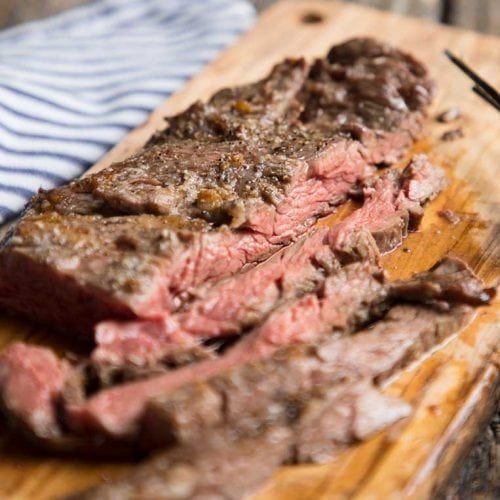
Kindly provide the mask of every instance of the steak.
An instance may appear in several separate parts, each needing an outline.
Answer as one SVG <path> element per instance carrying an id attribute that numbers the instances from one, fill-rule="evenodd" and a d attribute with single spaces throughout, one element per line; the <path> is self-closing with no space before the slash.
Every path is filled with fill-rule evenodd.
<path id="1" fill-rule="evenodd" d="M 72 377 L 79 377 L 80 385 L 88 383 L 77 369 L 56 371 L 61 363 L 48 350 L 37 347 L 12 344 L 0 356 L 0 371 L 2 378 L 0 397 L 10 423 L 23 429 L 38 444 L 51 450 L 106 454 L 119 450 L 122 455 L 132 447 L 153 448 L 167 444 L 189 442 L 222 423 L 241 433 L 262 427 L 262 422 L 279 425 L 291 416 L 304 413 L 306 402 L 333 390 L 348 395 L 350 385 L 369 379 L 378 382 L 428 349 L 462 324 L 471 314 L 471 304 L 488 303 L 494 295 L 494 289 L 486 289 L 464 264 L 454 259 L 446 259 L 431 271 L 390 285 L 383 285 L 378 267 L 365 263 L 350 264 L 326 280 L 325 285 L 317 294 L 309 294 L 278 307 L 267 320 L 219 358 L 198 363 L 163 375 L 101 391 L 86 401 L 81 386 L 74 395 L 67 393 Z M 32 369 L 41 359 L 46 373 L 56 374 L 46 378 L 39 391 L 42 395 L 33 406 L 31 394 L 13 390 L 22 384 L 31 388 L 41 379 L 39 372 Z M 350 337 L 338 338 L 342 333 L 357 332 L 357 326 L 380 317 L 392 303 L 392 308 L 373 326 Z M 61 387 L 66 383 L 66 401 L 60 401 Z M 37 427 L 37 422 L 50 422 L 51 429 Z M 417 305 L 396 305 L 402 301 L 416 301 Z M 22 365 L 15 366 L 20 352 L 23 358 Z M 29 415 L 36 410 L 37 421 Z"/>
<path id="2" fill-rule="evenodd" d="M 147 400 L 161 394 L 168 393 L 189 382 L 199 383 L 233 367 L 270 357 L 281 347 L 296 343 L 313 342 L 334 331 L 349 332 L 358 324 L 365 322 L 378 313 L 387 293 L 387 289 L 377 277 L 377 269 L 365 263 L 347 266 L 326 280 L 320 289 L 279 307 L 258 327 L 220 357 L 176 370 L 161 376 L 102 391 L 82 404 L 68 406 L 68 424 L 80 432 L 84 429 L 99 429 L 114 436 L 132 433 Z M 441 290 L 446 291 L 452 286 L 462 288 L 466 285 L 447 280 Z M 488 300 L 481 288 L 482 300 Z M 474 294 L 478 291 L 468 285 Z M 474 279 L 469 273 L 469 280 Z"/>
<path id="3" fill-rule="evenodd" d="M 457 302 L 477 306 L 489 303 L 495 296 L 495 288 L 485 288 L 481 280 L 471 278 L 471 271 L 463 262 L 457 259 L 449 258 L 438 263 L 427 272 L 419 273 L 408 279 L 396 281 L 391 286 L 391 293 L 410 301 L 417 301 L 447 308 L 449 302 Z"/>
<path id="4" fill-rule="evenodd" d="M 441 295 L 433 292 L 431 297 L 424 292 L 423 303 L 396 304 L 375 324 L 348 337 L 329 339 L 317 345 L 302 345 L 287 348 L 271 359 L 237 367 L 202 384 L 187 385 L 169 396 L 150 400 L 143 422 L 143 442 L 171 446 L 123 478 L 72 497 L 76 499 L 102 499 L 150 497 L 161 498 L 242 498 L 256 489 L 260 483 L 268 479 L 279 464 L 294 462 L 324 462 L 348 444 L 365 439 L 378 430 L 408 415 L 411 408 L 402 401 L 381 394 L 376 385 L 469 322 L 474 313 L 469 303 L 490 299 L 493 291 L 475 288 L 481 282 L 459 261 L 447 259 L 428 273 L 423 273 L 413 278 L 411 287 L 424 286 L 429 278 L 437 284 L 440 276 L 461 275 L 469 281 L 462 286 L 462 292 L 451 297 L 450 290 L 460 289 L 460 284 L 444 279 Z M 402 289 L 402 281 L 390 287 L 392 296 Z M 237 474 L 236 469 L 242 462 L 246 463 L 243 474 Z M 236 489 L 231 474 L 235 474 Z"/>
<path id="5" fill-rule="evenodd" d="M 207 103 L 197 102 L 168 121 L 137 155 L 61 188 L 37 194 L 20 221 L 0 245 L 0 306 L 61 330 L 89 337 L 94 330 L 97 346 L 90 358 L 76 364 L 58 358 L 48 349 L 15 342 L 0 354 L 0 406 L 10 425 L 47 450 L 119 455 L 168 448 L 121 480 L 91 490 L 75 498 L 240 498 L 255 489 L 282 463 L 323 462 L 347 446 L 410 414 L 409 404 L 381 393 L 380 383 L 471 321 L 475 306 L 489 303 L 494 296 L 464 263 L 450 257 L 409 279 L 387 284 L 378 256 L 395 248 L 420 223 L 424 204 L 445 187 L 444 173 L 418 154 L 403 171 L 392 169 L 378 177 L 374 167 L 392 164 L 404 154 L 420 132 L 433 89 L 424 67 L 408 55 L 371 39 L 354 39 L 333 47 L 325 58 L 308 63 L 302 59 L 286 59 L 259 82 L 217 92 Z M 361 190 L 363 206 L 331 228 L 312 225 Z"/>
<path id="6" fill-rule="evenodd" d="M 238 433 L 245 434 L 266 425 L 286 423 L 290 417 L 299 414 L 312 398 L 317 397 L 334 386 L 364 379 L 380 380 L 418 357 L 452 333 L 458 331 L 471 317 L 473 310 L 463 305 L 452 307 L 450 311 L 444 312 L 412 305 L 399 305 L 393 307 L 384 317 L 368 329 L 359 331 L 355 335 L 328 340 L 315 346 L 303 345 L 280 352 L 273 358 L 235 367 L 210 379 L 203 385 L 198 383 L 185 386 L 170 395 L 159 397 L 147 406 L 142 427 L 147 436 L 140 443 L 153 447 L 162 447 L 170 443 L 182 443 L 200 440 L 208 428 L 223 424 Z M 329 445 L 322 435 L 318 439 L 320 444 Z M 331 432 L 341 432 L 339 422 Z M 349 417 L 346 421 L 351 425 L 355 421 Z"/>
<path id="7" fill-rule="evenodd" d="M 276 309 L 263 323 L 244 337 L 220 357 L 178 369 L 163 375 L 101 391 L 84 402 L 67 405 L 66 423 L 77 432 L 100 431 L 115 437 L 134 434 L 149 399 L 169 394 L 191 382 L 198 390 L 200 383 L 239 367 L 270 358 L 282 348 L 293 344 L 314 343 L 329 337 L 354 331 L 357 326 L 379 316 L 387 304 L 387 295 L 391 287 L 384 286 L 380 272 L 376 267 L 366 263 L 355 264 L 342 268 L 339 272 L 328 278 L 319 290 L 284 304 Z M 464 264 L 458 261 L 454 265 L 463 271 L 454 275 L 462 280 L 457 282 L 449 278 L 449 273 L 441 272 L 441 266 L 448 268 L 453 266 L 445 261 L 434 269 L 436 282 L 441 274 L 444 278 L 441 290 L 443 298 L 454 288 L 462 289 L 463 297 L 475 297 L 467 300 L 489 302 L 491 294 L 484 291 L 481 283 Z M 284 372 L 291 381 L 304 381 L 304 373 L 288 377 L 292 371 L 287 368 Z M 250 396 L 249 405 L 254 401 L 253 393 L 258 384 L 253 379 L 252 391 L 242 391 Z M 268 378 L 276 371 L 274 365 L 270 370 L 269 377 L 265 377 L 265 387 L 273 387 Z M 425 288 L 428 276 L 420 280 L 419 288 Z M 194 405 L 181 405 L 190 412 L 194 412 Z M 436 294 L 432 301 L 443 299 Z M 412 282 L 419 283 L 419 278 L 415 277 Z M 398 295 L 392 292 L 392 301 Z M 280 379 L 280 390 L 284 381 Z M 260 398 L 254 398 L 258 405 Z"/>
<path id="8" fill-rule="evenodd" d="M 410 56 L 372 39 L 354 39 L 333 48 L 327 57 L 308 64 L 302 60 L 287 60 L 276 66 L 267 78 L 254 84 L 220 91 L 207 103 L 196 103 L 179 115 L 169 118 L 166 130 L 156 135 L 142 152 L 107 169 L 35 197 L 20 222 L 0 246 L 0 306 L 56 328 L 88 336 L 97 322 L 109 319 L 155 319 L 179 307 L 195 286 L 231 275 L 248 263 L 259 262 L 306 231 L 318 217 L 330 213 L 376 165 L 392 163 L 406 151 L 419 132 L 433 90 L 424 67 Z"/>
<path id="9" fill-rule="evenodd" d="M 231 499 L 238 500 L 253 492 L 266 480 L 283 461 L 283 457 L 287 455 L 291 440 L 291 431 L 285 428 L 278 428 L 253 438 L 239 439 L 220 428 L 208 436 L 205 442 L 188 447 L 180 447 L 163 454 L 143 465 L 137 467 L 130 475 L 128 480 L 121 480 L 97 487 L 80 494 L 67 496 L 67 500 L 101 500 L 144 499 L 167 500 L 182 499 Z"/>
<path id="10" fill-rule="evenodd" d="M 238 334 L 261 321 L 279 303 L 312 291 L 342 264 L 359 260 L 377 261 L 378 251 L 373 242 L 372 235 L 380 251 L 385 253 L 399 245 L 408 232 L 417 228 L 423 204 L 436 196 L 445 184 L 444 171 L 432 166 L 424 155 L 417 155 L 403 171 L 391 170 L 364 187 L 364 205 L 331 229 L 325 227 L 316 229 L 290 246 L 278 252 L 265 262 L 242 273 L 238 273 L 203 291 L 199 290 L 197 299 L 184 310 L 161 319 L 123 322 L 109 321 L 98 324 L 96 328 L 97 349 L 93 352 L 92 361 L 98 365 L 106 365 L 117 368 L 124 365 L 145 366 L 166 358 L 171 360 L 179 357 L 179 352 L 195 350 L 199 347 L 198 339 L 214 338 Z"/>
<path id="11" fill-rule="evenodd" d="M 410 407 L 399 399 L 387 397 L 368 384 L 360 383 L 344 391 L 341 396 L 336 394 L 322 400 L 313 400 L 309 403 L 310 413 L 302 417 L 300 431 L 294 430 L 294 426 L 274 426 L 250 436 L 240 436 L 223 427 L 217 427 L 208 432 L 203 441 L 177 446 L 161 453 L 136 468 L 125 478 L 67 497 L 73 500 L 113 500 L 145 498 L 164 499 L 218 498 L 237 499 L 245 498 L 259 487 L 285 462 L 301 460 L 294 450 L 296 446 L 304 447 L 306 442 L 314 445 L 316 440 L 305 435 L 306 428 L 312 433 L 316 420 L 321 419 L 324 423 L 326 415 L 338 422 L 339 417 L 345 420 L 357 414 L 353 424 L 340 426 L 346 434 L 358 434 L 358 426 L 372 433 L 384 426 L 408 415 Z M 331 401 L 326 410 L 322 402 Z"/>
<path id="12" fill-rule="evenodd" d="M 210 498 L 238 499 L 245 498 L 259 487 L 285 462 L 295 461 L 299 457 L 294 450 L 297 446 L 301 449 L 308 443 L 315 444 L 318 436 L 310 437 L 305 435 L 306 428 L 312 435 L 318 419 L 325 423 L 327 415 L 336 425 L 330 426 L 328 438 L 341 420 L 339 432 L 358 434 L 362 428 L 361 434 L 368 429 L 371 433 L 388 424 L 407 416 L 410 409 L 408 405 L 400 400 L 386 396 L 368 384 L 360 383 L 341 393 L 331 394 L 323 400 L 312 400 L 309 404 L 310 412 L 301 418 L 300 431 L 294 426 L 275 426 L 250 436 L 238 435 L 224 427 L 217 427 L 206 434 L 204 441 L 177 446 L 161 453 L 154 458 L 139 466 L 125 478 L 93 488 L 85 492 L 67 497 L 74 500 L 96 499 L 103 500 L 149 498 L 159 499 Z M 353 417 L 353 424 L 344 425 L 344 421 Z M 323 435 L 322 427 L 319 432 Z"/>
<path id="13" fill-rule="evenodd" d="M 59 361 L 49 349 L 17 343 L 11 344 L 0 355 L 0 371 L 3 381 L 9 382 L 0 385 L 0 406 L 7 410 L 7 418 L 13 427 L 24 429 L 33 427 L 30 437 L 43 447 L 53 449 L 86 449 L 91 439 L 85 431 L 103 427 L 102 432 L 92 432 L 94 436 L 100 434 L 102 439 L 104 429 L 119 428 L 118 436 L 121 440 L 124 433 L 137 429 L 138 419 L 149 397 L 163 393 L 169 388 L 174 389 L 195 380 L 198 376 L 202 380 L 210 376 L 211 372 L 221 371 L 245 360 L 240 357 L 259 357 L 259 347 L 266 347 L 266 338 L 271 339 L 274 331 L 278 342 L 280 333 L 279 327 L 273 327 L 274 318 L 281 319 L 281 324 L 286 326 L 286 321 L 292 320 L 285 303 L 272 314 L 262 325 L 245 337 L 249 347 L 239 347 L 238 343 L 220 357 L 173 370 L 160 376 L 153 377 L 150 371 L 148 379 L 101 391 L 86 401 L 87 388 L 93 384 L 84 364 L 63 372 L 57 380 L 49 381 L 59 389 L 57 396 L 40 401 L 37 408 L 38 418 L 52 422 L 55 427 L 50 435 L 55 439 L 46 438 L 47 432 L 40 433 L 29 417 L 32 406 L 29 396 L 23 403 L 23 391 L 15 395 L 14 405 L 10 400 L 13 396 L 10 387 L 17 387 L 21 384 L 37 385 L 39 374 L 30 367 L 38 364 L 45 364 L 45 371 L 49 373 L 56 371 Z M 331 302 L 335 295 L 343 295 L 343 299 L 336 298 L 331 317 L 337 314 L 337 323 L 340 329 L 345 329 L 359 317 L 368 315 L 367 309 L 376 309 L 387 293 L 381 282 L 383 276 L 377 266 L 367 263 L 347 265 L 325 283 L 325 290 L 329 291 Z M 283 336 L 282 343 L 299 342 L 302 336 L 315 334 L 310 330 L 302 332 L 292 325 L 292 331 Z M 302 303 L 312 305 L 313 315 L 318 309 L 322 292 L 318 295 L 312 293 L 304 296 L 296 309 L 299 313 Z M 110 399 L 110 409 L 102 414 L 104 425 L 95 413 L 106 399 Z M 63 429 L 58 426 L 55 416 L 55 401 L 64 413 L 59 420 L 64 423 Z M 15 362 L 18 350 L 22 350 L 24 361 L 19 367 Z M 127 408 L 122 419 L 119 414 L 122 410 L 114 407 L 120 404 L 120 399 Z M 348 283 L 351 281 L 361 287 L 362 293 L 351 289 Z M 67 438 L 79 434 L 84 438 L 76 442 Z M 63 385 L 65 401 L 60 402 Z M 271 353 L 273 346 L 268 344 L 267 354 Z M 126 397 L 131 397 L 131 404 L 126 403 Z"/>
<path id="14" fill-rule="evenodd" d="M 101 391 L 84 402 L 67 404 L 66 424 L 77 432 L 102 432 L 116 437 L 133 434 L 137 429 L 138 422 L 148 399 L 174 390 L 187 383 L 199 382 L 237 365 L 272 356 L 281 346 L 315 340 L 335 329 L 341 332 L 348 331 L 358 322 L 366 320 L 385 298 L 386 290 L 382 283 L 383 277 L 378 267 L 365 263 L 347 266 L 326 280 L 321 288 L 300 298 L 287 302 L 273 311 L 264 322 L 221 356 L 177 369 L 162 375 Z"/>

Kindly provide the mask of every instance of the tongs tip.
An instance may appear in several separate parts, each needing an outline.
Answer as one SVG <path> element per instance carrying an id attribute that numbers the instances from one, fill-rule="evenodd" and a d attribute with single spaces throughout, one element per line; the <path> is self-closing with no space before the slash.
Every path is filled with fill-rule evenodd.
<path id="1" fill-rule="evenodd" d="M 491 105 L 500 111 L 500 94 L 493 86 L 489 84 L 461 60 L 457 57 L 449 50 L 445 48 L 444 53 L 451 61 L 454 64 L 472 80 L 473 80 L 475 84 L 472 88 L 473 91 Z"/>

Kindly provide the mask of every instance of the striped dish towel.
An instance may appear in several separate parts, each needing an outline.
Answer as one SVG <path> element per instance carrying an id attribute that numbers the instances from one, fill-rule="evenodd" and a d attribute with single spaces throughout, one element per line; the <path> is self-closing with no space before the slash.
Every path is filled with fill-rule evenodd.
<path id="1" fill-rule="evenodd" d="M 0 223 L 15 215 L 39 188 L 51 188 L 82 174 L 131 129 L 143 122 L 153 109 L 209 61 L 254 21 L 254 9 L 244 0 L 99 0 L 89 5 L 72 10 L 50 19 L 19 26 L 0 33 Z"/>

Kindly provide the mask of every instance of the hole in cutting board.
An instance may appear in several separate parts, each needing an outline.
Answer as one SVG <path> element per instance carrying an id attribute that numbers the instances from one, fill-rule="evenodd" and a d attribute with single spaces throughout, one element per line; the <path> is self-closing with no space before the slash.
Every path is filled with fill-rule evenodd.
<path id="1" fill-rule="evenodd" d="M 301 18 L 301 22 L 305 24 L 316 24 L 320 23 L 324 21 L 324 15 L 318 12 L 312 11 L 303 14 Z"/>

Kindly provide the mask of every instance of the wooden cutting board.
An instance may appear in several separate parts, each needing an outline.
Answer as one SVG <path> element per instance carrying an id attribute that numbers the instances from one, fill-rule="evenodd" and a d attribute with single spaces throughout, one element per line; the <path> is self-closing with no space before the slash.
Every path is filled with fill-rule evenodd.
<path id="1" fill-rule="evenodd" d="M 391 277 L 403 277 L 429 267 L 446 253 L 462 257 L 490 285 L 499 278 L 499 251 L 500 114 L 471 92 L 469 82 L 443 57 L 443 49 L 450 48 L 493 84 L 499 87 L 500 39 L 440 26 L 350 5 L 316 0 L 279 3 L 262 15 L 255 27 L 154 113 L 147 123 L 132 133 L 94 168 L 100 168 L 137 150 L 156 128 L 162 127 L 162 116 L 180 111 L 197 98 L 206 98 L 219 88 L 254 80 L 266 74 L 274 63 L 286 56 L 322 56 L 331 45 L 353 36 L 374 36 L 382 38 L 410 51 L 427 63 L 439 86 L 433 113 L 457 104 L 465 115 L 458 123 L 444 125 L 430 119 L 429 134 L 413 150 L 426 152 L 450 174 L 451 185 L 427 210 L 421 230 L 411 235 L 401 248 L 383 259 Z M 393 380 L 386 391 L 401 396 L 414 405 L 412 416 L 366 442 L 345 451 L 333 462 L 325 465 L 288 467 L 281 469 L 263 491 L 256 495 L 258 499 L 374 498 L 431 497 L 447 480 L 494 408 L 498 384 L 499 309 L 496 304 L 479 310 L 476 321 L 459 335 Z M 3 430 L 0 442 L 0 498 L 25 499 L 54 498 L 126 473 L 131 465 L 114 463 L 92 463 L 75 460 L 47 458 L 26 451 Z M 17 338 L 64 348 L 47 335 L 37 333 L 24 324 L 0 316 L 0 348 Z M 443 142 L 439 136 L 458 125 L 463 128 L 466 137 L 453 142 Z M 460 222 L 453 225 L 437 215 L 441 209 L 451 209 L 460 215 Z M 344 208 L 329 220 L 334 221 L 349 209 Z"/>

